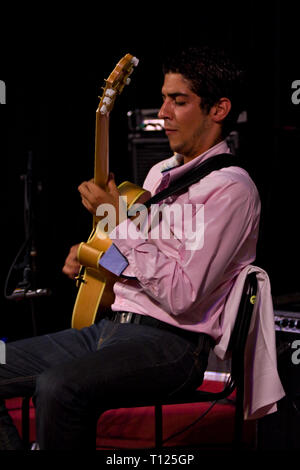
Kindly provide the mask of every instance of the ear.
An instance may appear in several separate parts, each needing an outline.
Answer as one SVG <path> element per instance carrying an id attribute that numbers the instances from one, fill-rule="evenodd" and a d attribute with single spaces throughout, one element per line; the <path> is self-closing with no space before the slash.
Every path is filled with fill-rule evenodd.
<path id="1" fill-rule="evenodd" d="M 217 123 L 221 123 L 226 117 L 230 111 L 231 109 L 231 102 L 228 98 L 224 97 L 225 98 L 220 98 L 220 100 L 212 107 L 210 111 L 212 120 Z"/>

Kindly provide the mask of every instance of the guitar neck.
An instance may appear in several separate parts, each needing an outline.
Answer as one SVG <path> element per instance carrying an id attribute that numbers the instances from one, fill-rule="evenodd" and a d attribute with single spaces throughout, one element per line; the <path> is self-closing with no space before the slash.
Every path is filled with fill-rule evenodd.
<path id="1" fill-rule="evenodd" d="M 96 114 L 95 146 L 94 171 L 94 180 L 95 184 L 99 185 L 103 189 L 105 189 L 109 173 L 109 112 L 105 115 L 101 114 L 97 109 Z"/>
<path id="2" fill-rule="evenodd" d="M 126 54 L 118 63 L 113 71 L 105 82 L 105 88 L 100 100 L 96 114 L 95 150 L 94 173 L 94 182 L 105 190 L 109 174 L 109 114 L 114 104 L 117 95 L 121 93 L 125 85 L 130 82 L 130 76 L 133 70 L 138 64 L 138 59 L 130 54 Z M 94 217 L 93 226 L 95 227 L 97 222 L 95 216 Z"/>
<path id="3" fill-rule="evenodd" d="M 109 171 L 109 113 L 104 115 L 100 113 L 99 108 L 96 112 L 95 146 L 94 169 L 94 183 L 100 186 L 102 189 L 106 189 L 106 184 L 108 179 Z M 95 228 L 98 222 L 97 216 L 93 216 L 93 228 Z"/>

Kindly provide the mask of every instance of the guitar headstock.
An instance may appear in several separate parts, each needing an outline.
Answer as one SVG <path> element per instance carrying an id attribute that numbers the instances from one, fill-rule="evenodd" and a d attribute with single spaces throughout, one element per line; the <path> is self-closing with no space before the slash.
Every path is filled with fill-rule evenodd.
<path id="1" fill-rule="evenodd" d="M 138 64 L 139 60 L 135 57 L 130 54 L 126 54 L 118 63 L 107 79 L 105 81 L 105 85 L 104 90 L 99 102 L 98 111 L 103 115 L 108 114 L 112 109 L 117 95 L 123 91 L 124 86 L 130 84 L 130 76 L 135 68 Z"/>

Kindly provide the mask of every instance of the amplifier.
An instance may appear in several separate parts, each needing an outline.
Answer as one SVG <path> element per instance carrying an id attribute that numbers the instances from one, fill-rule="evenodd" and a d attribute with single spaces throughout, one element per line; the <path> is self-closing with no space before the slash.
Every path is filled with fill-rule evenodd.
<path id="1" fill-rule="evenodd" d="M 132 179 L 135 184 L 142 186 L 146 175 L 153 165 L 173 155 L 173 153 L 170 148 L 168 139 L 165 134 L 163 128 L 164 124 L 163 120 L 158 119 L 158 115 L 159 109 L 137 109 L 127 113 L 128 119 L 128 152 L 131 157 L 132 169 Z"/>
<path id="2" fill-rule="evenodd" d="M 258 449 L 267 450 L 300 450 L 300 347 L 300 312 L 285 310 L 275 310 L 274 315 L 276 334 L 277 362 L 279 375 L 286 394 L 286 395 L 278 404 L 278 409 L 277 413 L 266 416 L 258 421 Z"/>
<path id="3" fill-rule="evenodd" d="M 136 135 L 133 134 L 129 135 L 128 144 L 128 149 L 131 156 L 132 168 L 132 179 L 135 184 L 142 186 L 145 178 L 147 174 L 154 164 L 158 163 L 164 159 L 172 156 L 167 138 L 159 135 L 159 133 L 151 133 L 146 136 Z"/>
<path id="4" fill-rule="evenodd" d="M 291 333 L 300 334 L 300 312 L 295 312 L 283 310 L 276 310 L 274 311 L 274 315 L 275 327 L 276 331 L 286 332 Z"/>

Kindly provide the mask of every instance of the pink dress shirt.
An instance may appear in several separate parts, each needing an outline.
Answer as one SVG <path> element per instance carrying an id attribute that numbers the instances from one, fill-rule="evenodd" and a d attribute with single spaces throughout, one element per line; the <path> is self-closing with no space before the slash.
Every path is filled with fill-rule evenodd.
<path id="1" fill-rule="evenodd" d="M 114 286 L 115 300 L 111 308 L 115 311 L 127 311 L 150 316 L 175 326 L 188 330 L 207 333 L 217 340 L 222 336 L 222 325 L 221 316 L 229 293 L 238 274 L 255 259 L 260 215 L 260 200 L 256 187 L 246 171 L 235 166 L 213 172 L 197 183 L 190 186 L 185 193 L 169 197 L 165 202 L 169 209 L 189 206 L 194 208 L 185 214 L 184 228 L 194 226 L 198 222 L 202 236 L 195 248 L 190 249 L 190 233 L 183 232 L 181 237 L 176 236 L 176 223 L 171 216 L 171 237 L 159 238 L 140 232 L 138 238 L 135 223 L 129 219 L 124 220 L 109 234 L 114 243 L 101 259 L 100 264 L 121 276 Z M 148 174 L 144 183 L 144 188 L 150 191 L 152 195 L 165 188 L 174 180 L 209 157 L 222 153 L 229 153 L 229 148 L 224 140 L 186 164 L 181 164 L 183 158 L 178 154 L 155 165 Z"/>

